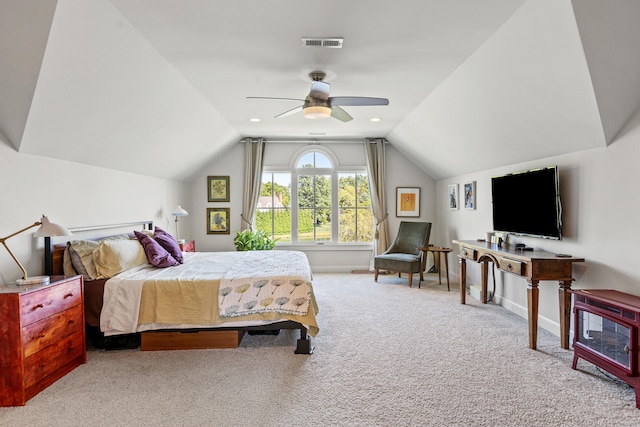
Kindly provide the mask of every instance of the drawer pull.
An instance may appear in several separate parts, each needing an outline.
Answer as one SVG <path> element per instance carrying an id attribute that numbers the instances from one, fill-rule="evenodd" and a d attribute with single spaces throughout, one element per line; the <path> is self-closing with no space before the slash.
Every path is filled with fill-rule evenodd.
<path id="1" fill-rule="evenodd" d="M 41 368 L 41 369 L 46 367 L 46 363 L 41 363 L 37 366 L 40 368 Z"/>
<path id="2" fill-rule="evenodd" d="M 32 311 L 34 311 L 40 308 L 42 308 L 45 306 L 42 304 L 38 304 L 32 307 Z"/>
<path id="3" fill-rule="evenodd" d="M 73 297 L 74 294 L 71 292 L 67 294 L 64 296 L 65 299 L 71 297 Z"/>
<path id="4" fill-rule="evenodd" d="M 69 325 L 74 323 L 74 321 L 75 320 L 71 319 L 67 321 L 69 322 L 68 323 Z"/>
<path id="5" fill-rule="evenodd" d="M 624 346 L 624 352 L 628 355 L 631 349 L 630 348 L 628 344 Z"/>
<path id="6" fill-rule="evenodd" d="M 34 336 L 32 336 L 32 340 L 40 339 L 45 337 L 46 335 L 42 332 L 40 332 L 40 333 Z"/>
<path id="7" fill-rule="evenodd" d="M 511 263 L 510 262 L 507 266 L 507 269 L 510 271 L 514 270 L 513 269 L 513 267 Z"/>

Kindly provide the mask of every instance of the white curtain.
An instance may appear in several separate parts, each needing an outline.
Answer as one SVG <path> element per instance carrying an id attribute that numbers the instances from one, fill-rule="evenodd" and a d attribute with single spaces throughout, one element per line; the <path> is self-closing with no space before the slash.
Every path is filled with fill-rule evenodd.
<path id="1" fill-rule="evenodd" d="M 385 198 L 385 139 L 365 139 L 364 145 L 365 149 L 370 190 L 373 214 L 375 219 L 375 230 L 372 255 L 370 262 L 370 269 L 373 270 L 373 260 L 375 256 L 384 252 L 387 248 L 389 243 L 388 232 L 388 224 L 387 220 L 388 216 Z"/>
<path id="2" fill-rule="evenodd" d="M 255 139 L 247 138 L 244 139 L 245 155 L 245 176 L 244 187 L 243 206 L 241 230 L 252 229 L 257 204 L 260 192 L 261 179 L 263 168 L 263 160 L 265 144 L 266 142 L 264 138 Z"/>

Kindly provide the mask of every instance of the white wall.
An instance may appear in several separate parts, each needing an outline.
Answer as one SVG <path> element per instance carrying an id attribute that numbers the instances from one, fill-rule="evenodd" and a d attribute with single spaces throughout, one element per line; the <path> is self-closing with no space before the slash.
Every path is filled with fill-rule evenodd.
<path id="1" fill-rule="evenodd" d="M 179 201 L 178 195 L 185 190 L 182 183 L 116 171 L 37 156 L 17 153 L 13 147 L 0 139 L 0 199 L 3 203 L 0 209 L 0 237 L 6 236 L 38 221 L 44 213 L 51 221 L 69 228 L 151 220 L 157 225 L 171 230 L 173 223 L 169 214 Z M 43 240 L 33 238 L 34 228 L 6 241 L 8 246 L 24 266 L 30 276 L 43 274 Z M 23 275 L 4 248 L 0 248 L 0 283 L 8 284 Z"/>
<path id="2" fill-rule="evenodd" d="M 242 209 L 244 174 L 244 145 L 239 144 L 199 172 L 189 184 L 189 202 L 182 205 L 191 214 L 183 220 L 189 227 L 188 234 L 196 240 L 196 248 L 200 251 L 224 251 L 235 250 L 233 239 L 241 224 L 240 214 Z M 395 236 L 400 220 L 430 221 L 434 222 L 436 214 L 434 203 L 436 192 L 435 181 L 421 171 L 390 145 L 386 145 L 387 163 L 386 169 L 389 219 L 391 238 Z M 302 249 L 307 255 L 312 268 L 315 272 L 326 271 L 338 272 L 359 269 L 368 269 L 372 251 L 367 247 L 356 248 L 349 246 L 343 248 L 310 246 L 298 247 L 287 246 L 286 248 Z M 395 199 L 396 187 L 421 187 L 420 218 L 395 218 Z M 289 167 L 291 160 L 307 144 L 279 143 L 268 143 L 265 152 L 264 165 Z M 230 235 L 206 235 L 206 207 L 229 207 L 231 211 Z M 330 143 L 325 145 L 340 158 L 340 167 L 359 166 L 366 165 L 363 146 L 359 143 Z M 230 203 L 207 203 L 207 179 L 209 175 L 230 175 Z M 285 248 L 283 244 L 277 247 Z"/>
<path id="3" fill-rule="evenodd" d="M 574 264 L 574 288 L 609 288 L 640 295 L 640 271 L 637 267 L 640 230 L 637 220 L 640 202 L 636 196 L 640 173 L 637 162 L 640 158 L 640 115 L 636 115 L 613 143 L 608 147 L 543 159 L 443 180 L 437 182 L 437 223 L 442 242 L 450 245 L 453 239 L 465 240 L 482 238 L 492 227 L 490 177 L 540 167 L 555 165 L 559 166 L 561 198 L 563 207 L 563 239 L 559 241 L 531 238 L 511 238 L 511 241 L 523 242 L 532 247 L 556 253 L 566 253 L 587 259 L 585 263 Z M 496 272 L 496 302 L 526 318 L 526 281 L 510 274 Z M 557 282 L 540 282 L 540 326 L 559 335 Z M 477 182 L 477 210 L 448 210 L 448 184 L 461 184 L 473 180 Z M 480 284 L 480 264 L 467 263 L 469 285 Z M 454 267 L 453 275 L 458 277 L 458 270 Z M 457 261 L 452 255 L 451 261 Z"/>

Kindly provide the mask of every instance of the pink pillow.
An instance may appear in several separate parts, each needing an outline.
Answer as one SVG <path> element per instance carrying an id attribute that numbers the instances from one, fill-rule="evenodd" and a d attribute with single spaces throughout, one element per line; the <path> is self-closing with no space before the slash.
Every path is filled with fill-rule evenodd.
<path id="1" fill-rule="evenodd" d="M 160 228 L 156 226 L 154 232 L 154 238 L 164 249 L 170 253 L 175 260 L 182 264 L 184 260 L 183 254 L 181 249 L 175 238 L 170 234 Z"/>
<path id="2" fill-rule="evenodd" d="M 160 268 L 164 268 L 172 266 L 179 265 L 179 262 L 166 250 L 157 242 L 152 238 L 144 234 L 137 231 L 133 231 L 136 237 L 144 248 L 144 251 L 148 261 L 152 265 Z"/>

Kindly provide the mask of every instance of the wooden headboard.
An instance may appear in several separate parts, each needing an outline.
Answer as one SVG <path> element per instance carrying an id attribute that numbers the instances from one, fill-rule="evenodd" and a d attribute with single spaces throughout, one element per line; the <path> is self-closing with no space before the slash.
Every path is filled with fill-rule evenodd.
<path id="1" fill-rule="evenodd" d="M 64 250 L 66 247 L 66 242 L 53 245 L 50 237 L 45 237 L 45 275 L 64 275 L 63 262 Z M 80 232 L 102 230 L 106 230 L 118 228 L 134 227 L 141 227 L 144 229 L 153 230 L 153 221 L 141 221 L 136 222 L 96 226 L 70 228 L 69 231 L 74 232 Z M 100 237 L 108 237 L 106 235 Z"/>

